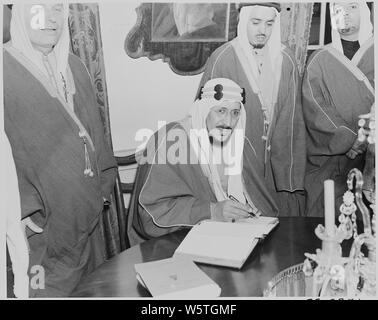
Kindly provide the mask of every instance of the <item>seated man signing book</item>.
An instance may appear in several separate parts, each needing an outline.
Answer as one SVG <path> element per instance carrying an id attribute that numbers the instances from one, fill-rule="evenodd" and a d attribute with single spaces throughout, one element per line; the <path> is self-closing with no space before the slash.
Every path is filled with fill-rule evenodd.
<path id="1" fill-rule="evenodd" d="M 131 211 L 135 212 L 129 216 L 129 237 L 132 245 L 176 230 L 181 227 L 190 227 L 205 219 L 234 222 L 251 216 L 262 215 L 275 215 L 267 208 L 271 207 L 270 196 L 264 185 L 263 178 L 258 175 L 259 170 L 252 164 L 258 163 L 252 142 L 244 137 L 246 116 L 243 104 L 244 92 L 236 83 L 228 79 L 218 78 L 208 81 L 201 90 L 201 95 L 193 104 L 188 116 L 181 121 L 173 122 L 163 127 L 153 135 L 146 147 L 137 176 L 135 190 L 139 197 L 131 200 Z M 243 174 L 247 169 L 251 174 Z"/>

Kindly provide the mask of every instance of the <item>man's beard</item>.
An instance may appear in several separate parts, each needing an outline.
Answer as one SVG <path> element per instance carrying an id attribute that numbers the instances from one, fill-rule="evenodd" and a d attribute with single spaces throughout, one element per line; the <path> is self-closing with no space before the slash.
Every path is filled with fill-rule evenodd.
<path id="1" fill-rule="evenodd" d="M 344 29 L 340 29 L 340 33 L 343 34 L 348 33 L 352 30 L 349 28 L 342 28 Z"/>
<path id="2" fill-rule="evenodd" d="M 262 49 L 265 45 L 266 44 L 252 44 L 253 49 Z"/>
<path id="3" fill-rule="evenodd" d="M 352 34 L 357 33 L 359 32 L 359 28 L 354 25 L 351 24 L 347 25 L 349 24 L 345 25 L 340 28 L 338 28 L 338 32 L 343 35 L 343 34 L 348 35 Z"/>

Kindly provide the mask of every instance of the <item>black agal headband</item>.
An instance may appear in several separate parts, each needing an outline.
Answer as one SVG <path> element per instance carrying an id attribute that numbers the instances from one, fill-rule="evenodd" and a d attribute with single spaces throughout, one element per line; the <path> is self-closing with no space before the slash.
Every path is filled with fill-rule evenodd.
<path id="1" fill-rule="evenodd" d="M 217 84 L 214 86 L 206 87 L 202 86 L 200 91 L 200 95 L 199 99 L 214 99 L 218 101 L 223 100 L 221 99 L 227 100 L 231 100 L 243 103 L 244 105 L 245 101 L 245 88 L 241 89 L 229 86 L 225 86 L 221 84 Z"/>

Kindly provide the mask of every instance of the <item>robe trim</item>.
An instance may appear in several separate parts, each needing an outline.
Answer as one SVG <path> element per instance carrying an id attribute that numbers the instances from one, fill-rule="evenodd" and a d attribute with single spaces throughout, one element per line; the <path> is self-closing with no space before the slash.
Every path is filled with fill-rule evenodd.
<path id="1" fill-rule="evenodd" d="M 296 106 L 297 92 L 296 93 L 297 87 L 297 85 L 295 79 L 295 73 L 296 67 L 291 57 L 286 52 L 282 51 L 288 58 L 291 63 L 292 63 L 293 69 L 293 78 L 292 80 L 295 85 L 293 87 L 293 93 L 294 97 L 293 101 L 294 101 L 292 112 L 291 127 L 290 148 L 290 165 L 289 174 L 290 180 L 289 178 L 290 190 L 288 191 L 293 191 L 293 169 L 294 163 L 293 148 L 294 140 L 293 142 L 294 132 L 294 118 Z"/>
<path id="2" fill-rule="evenodd" d="M 189 227 L 193 227 L 193 225 L 185 224 L 164 225 L 162 225 L 156 222 L 155 218 L 147 209 L 143 204 L 141 200 L 141 197 L 147 183 L 149 181 L 151 172 L 154 165 L 156 156 L 159 150 L 163 144 L 167 135 L 167 131 L 163 137 L 162 136 L 162 140 L 159 144 L 158 147 L 155 152 L 147 177 L 141 189 L 138 199 L 139 204 L 143 207 L 143 208 L 150 216 L 154 224 L 162 228 L 180 227 L 184 226 Z M 170 129 L 171 130 L 175 128 L 180 125 L 178 124 L 177 124 Z"/>
<path id="3" fill-rule="evenodd" d="M 246 135 L 245 138 L 252 149 L 256 157 L 257 157 L 257 154 L 255 149 L 250 141 Z"/>
<path id="4" fill-rule="evenodd" d="M 322 107 L 319 104 L 315 98 L 313 92 L 309 79 L 309 72 L 307 72 L 307 78 L 306 80 L 308 84 L 310 90 L 311 96 L 313 100 L 318 107 L 321 111 L 326 117 L 334 127 L 335 129 L 342 128 L 343 128 L 351 132 L 352 134 L 357 136 L 357 133 L 356 133 L 351 129 L 345 126 L 340 126 L 338 127 L 332 120 Z M 316 56 L 325 51 L 322 50 L 320 51 L 314 55 L 313 59 L 310 62 L 307 67 L 307 71 L 311 66 Z"/>
<path id="5" fill-rule="evenodd" d="M 375 95 L 374 90 L 369 81 L 363 72 L 347 58 L 342 54 L 333 48 L 329 46 L 324 49 L 326 50 L 330 53 L 346 67 L 358 80 L 364 82 L 365 85 L 374 97 Z"/>

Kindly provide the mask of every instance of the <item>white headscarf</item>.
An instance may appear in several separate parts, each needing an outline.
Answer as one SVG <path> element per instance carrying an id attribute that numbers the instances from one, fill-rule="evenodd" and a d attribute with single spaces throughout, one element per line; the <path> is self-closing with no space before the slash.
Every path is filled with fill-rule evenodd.
<path id="1" fill-rule="evenodd" d="M 360 16 L 360 23 L 359 36 L 358 40 L 361 48 L 364 44 L 364 43 L 372 37 L 373 27 L 370 18 L 371 13 L 365 1 L 359 2 Z M 335 14 L 334 9 L 334 5 L 338 2 L 331 2 L 330 5 L 330 13 L 332 29 L 332 47 L 333 47 L 340 52 L 343 53 L 343 49 L 341 41 L 341 37 L 337 29 Z"/>
<path id="2" fill-rule="evenodd" d="M 280 14 L 275 7 L 270 7 L 276 11 L 276 17 L 270 37 L 263 49 L 265 50 L 263 67 L 261 76 L 258 79 L 257 75 L 259 74 L 257 62 L 252 52 L 253 48 L 248 39 L 247 28 L 252 13 L 259 5 L 243 6 L 240 11 L 236 42 L 236 52 L 243 57 L 240 62 L 246 61 L 248 65 L 245 66 L 247 76 L 254 93 L 259 94 L 260 100 L 263 106 L 271 110 L 276 103 L 279 83 L 281 75 L 282 59 L 281 47 Z"/>
<path id="3" fill-rule="evenodd" d="M 207 82 L 202 90 L 203 93 L 201 99 L 197 99 L 190 110 L 191 126 L 190 139 L 193 148 L 201 164 L 202 171 L 208 179 L 213 188 L 215 194 L 218 201 L 222 201 L 228 199 L 229 194 L 233 196 L 242 203 L 246 203 L 242 179 L 244 136 L 245 132 L 246 116 L 245 110 L 242 101 L 242 90 L 236 83 L 231 80 L 223 78 L 215 78 Z M 239 102 L 241 106 L 239 119 L 231 135 L 222 148 L 216 144 L 211 145 L 206 123 L 206 119 L 212 107 L 213 107 L 224 101 Z M 227 195 L 223 190 L 217 169 L 216 164 L 220 164 L 219 157 L 223 153 L 223 160 L 229 165 L 226 169 L 225 174 L 228 175 L 228 190 Z M 214 97 L 214 87 L 219 84 L 223 86 L 223 97 L 217 101 Z"/>
<path id="4" fill-rule="evenodd" d="M 62 98 L 65 99 L 65 93 L 69 94 L 69 103 L 73 109 L 72 102 L 72 95 L 75 91 L 73 79 L 68 65 L 69 45 L 70 38 L 69 33 L 68 22 L 69 8 L 67 3 L 63 3 L 63 9 L 64 21 L 62 33 L 58 42 L 53 49 L 47 56 L 54 80 L 50 79 L 49 73 L 43 59 L 43 54 L 34 48 L 29 38 L 27 30 L 26 23 L 30 23 L 30 21 L 25 21 L 25 4 L 14 4 L 12 8 L 12 15 L 10 31 L 11 35 L 11 46 L 16 49 L 36 67 L 42 74 L 46 76 L 54 87 L 56 87 Z"/>

